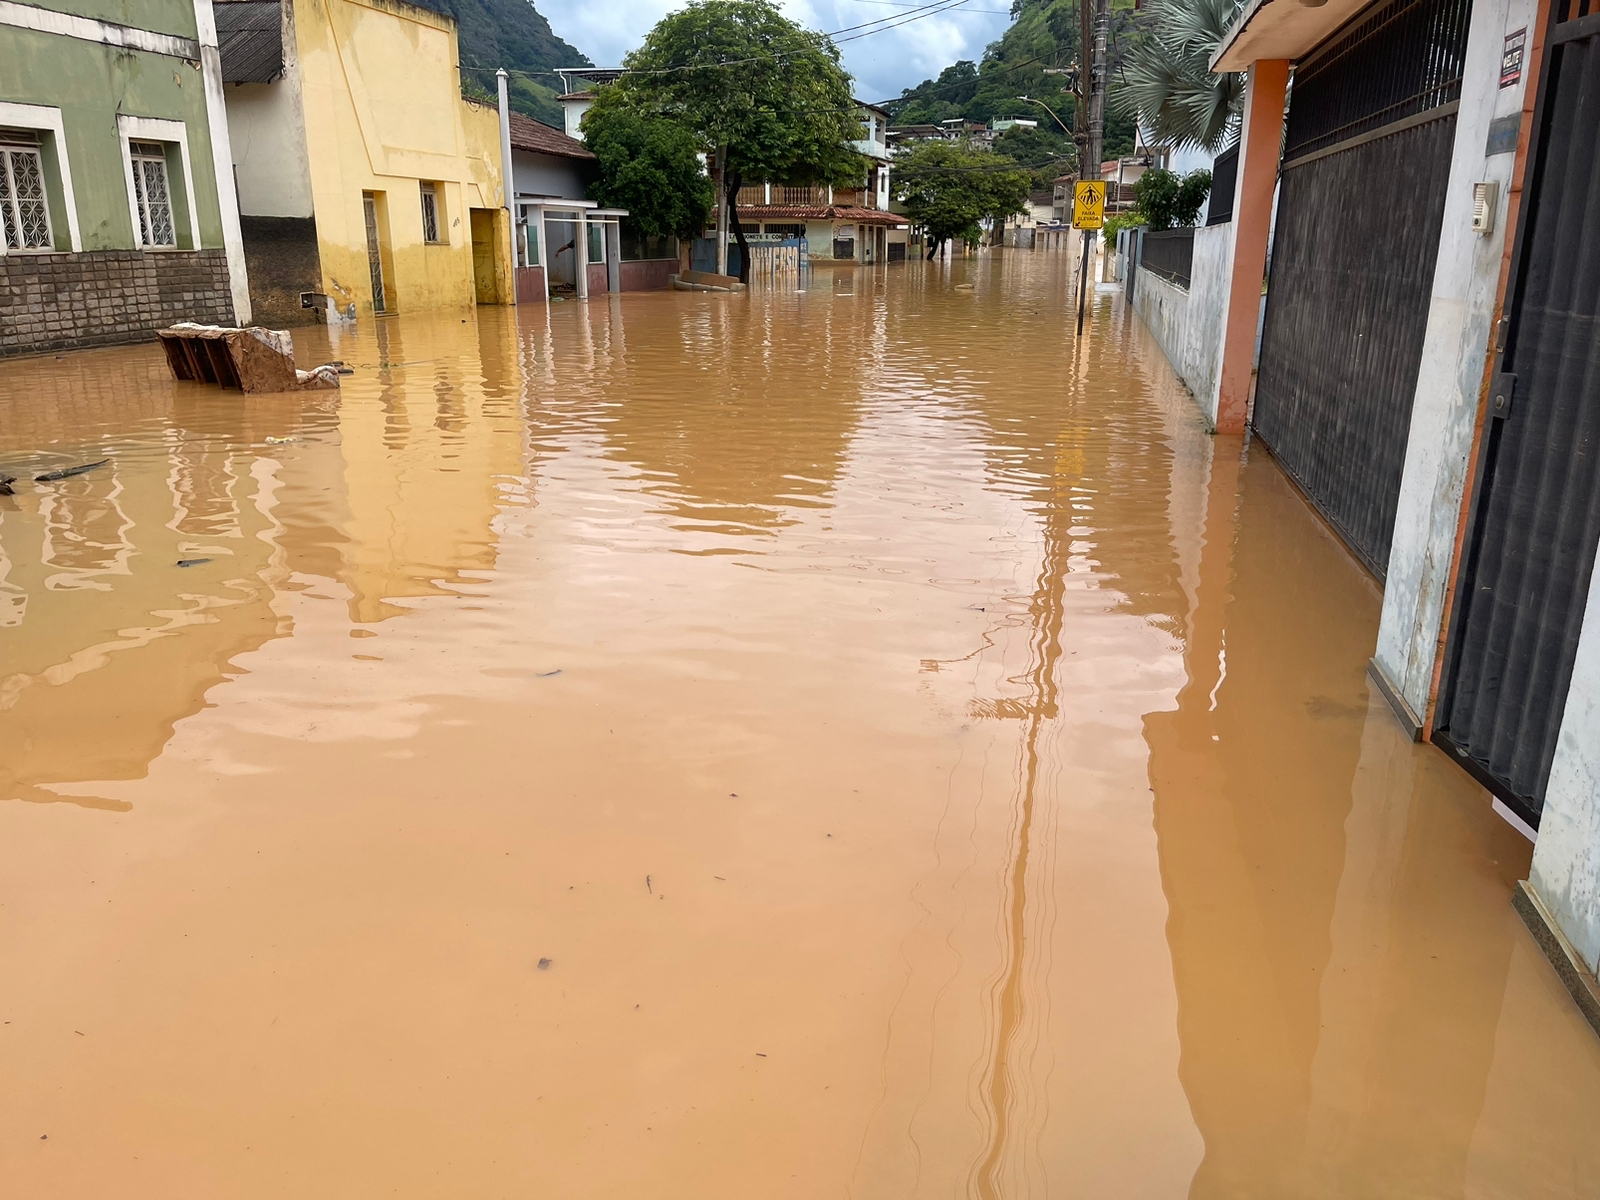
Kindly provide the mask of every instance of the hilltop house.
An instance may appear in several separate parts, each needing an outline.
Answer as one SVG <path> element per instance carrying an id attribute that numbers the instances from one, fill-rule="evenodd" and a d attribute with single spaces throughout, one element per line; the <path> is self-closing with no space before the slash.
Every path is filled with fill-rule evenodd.
<path id="1" fill-rule="evenodd" d="M 246 273 L 234 201 L 227 125 L 223 116 L 217 40 L 210 0 L 147 0 L 136 7 L 138 25 L 105 21 L 106 5 L 44 0 L 0 8 L 0 355 L 141 340 L 160 326 L 184 319 L 229 323 L 251 319 Z"/>
<path id="2" fill-rule="evenodd" d="M 218 0 L 216 7 L 227 115 L 252 297 L 259 318 L 276 324 L 326 315 L 333 319 L 510 301 L 509 231 L 502 193 L 498 115 L 494 108 L 461 98 L 456 27 L 450 18 L 400 0 Z"/>

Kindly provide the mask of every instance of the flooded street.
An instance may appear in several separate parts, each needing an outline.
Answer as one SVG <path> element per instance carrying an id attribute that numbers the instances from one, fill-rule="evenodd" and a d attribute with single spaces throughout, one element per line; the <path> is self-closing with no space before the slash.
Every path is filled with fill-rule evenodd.
<path id="1" fill-rule="evenodd" d="M 998 1198 L 1584 1197 L 1600 1175 L 1600 1045 L 1509 904 L 1532 850 L 1437 748 L 1411 743 L 1367 680 L 1381 593 L 1259 448 L 1209 436 L 1155 344 L 1117 298 L 1102 294 L 1080 346 L 1065 315 L 1066 255 L 1009 255 L 815 275 L 801 295 L 655 293 L 295 331 L 300 365 L 339 357 L 356 368 L 340 392 L 248 397 L 172 381 L 155 345 L 11 362 L 0 375 L 0 467 L 20 476 L 109 457 L 108 466 L 0 501 L 0 1190 L 17 1200 L 85 1198 Z"/>

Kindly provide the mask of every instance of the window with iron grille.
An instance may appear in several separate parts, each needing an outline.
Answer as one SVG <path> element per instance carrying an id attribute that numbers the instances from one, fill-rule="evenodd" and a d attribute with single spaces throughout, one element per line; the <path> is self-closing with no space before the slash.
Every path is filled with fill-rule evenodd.
<path id="1" fill-rule="evenodd" d="M 428 243 L 439 243 L 443 241 L 440 235 L 440 219 L 437 184 L 424 180 L 420 185 L 423 234 L 424 241 Z"/>
<path id="2" fill-rule="evenodd" d="M 0 130 L 0 224 L 4 227 L 5 250 L 28 250 L 49 249 L 53 247 L 42 161 L 36 135 Z"/>
<path id="3" fill-rule="evenodd" d="M 1296 64 L 1284 143 L 1284 163 L 1349 141 L 1460 100 L 1471 8 L 1471 0 L 1382 0 Z"/>
<path id="4" fill-rule="evenodd" d="M 140 221 L 140 245 L 145 246 L 176 246 L 177 242 L 164 144 L 132 140 L 129 145 L 133 172 L 135 197 Z"/>

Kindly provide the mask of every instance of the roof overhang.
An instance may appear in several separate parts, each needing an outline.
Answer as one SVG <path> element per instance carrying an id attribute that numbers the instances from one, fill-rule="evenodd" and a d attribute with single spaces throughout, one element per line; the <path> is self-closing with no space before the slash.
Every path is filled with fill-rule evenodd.
<path id="1" fill-rule="evenodd" d="M 1369 5 L 1370 0 L 1327 0 L 1319 6 L 1309 6 L 1302 0 L 1248 0 L 1210 61 L 1210 69 L 1215 72 L 1245 71 L 1254 62 L 1264 60 L 1296 60 L 1302 58 Z"/>

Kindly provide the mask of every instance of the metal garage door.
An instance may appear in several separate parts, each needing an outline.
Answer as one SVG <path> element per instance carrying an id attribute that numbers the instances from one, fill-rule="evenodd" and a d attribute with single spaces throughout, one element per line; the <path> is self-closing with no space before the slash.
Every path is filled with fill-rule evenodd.
<path id="1" fill-rule="evenodd" d="M 1449 649 L 1436 719 L 1435 739 L 1530 823 L 1537 825 L 1568 690 L 1600 532 L 1600 186 L 1600 18 L 1576 9 L 1557 13 L 1541 84 L 1525 202 L 1513 262 L 1505 342 L 1497 366 L 1453 610 Z"/>
<path id="2" fill-rule="evenodd" d="M 1459 99 L 1471 0 L 1389 0 L 1366 11 L 1296 65 L 1289 111 L 1252 428 L 1352 549 L 1380 578 L 1385 574 L 1427 319 Z"/>

